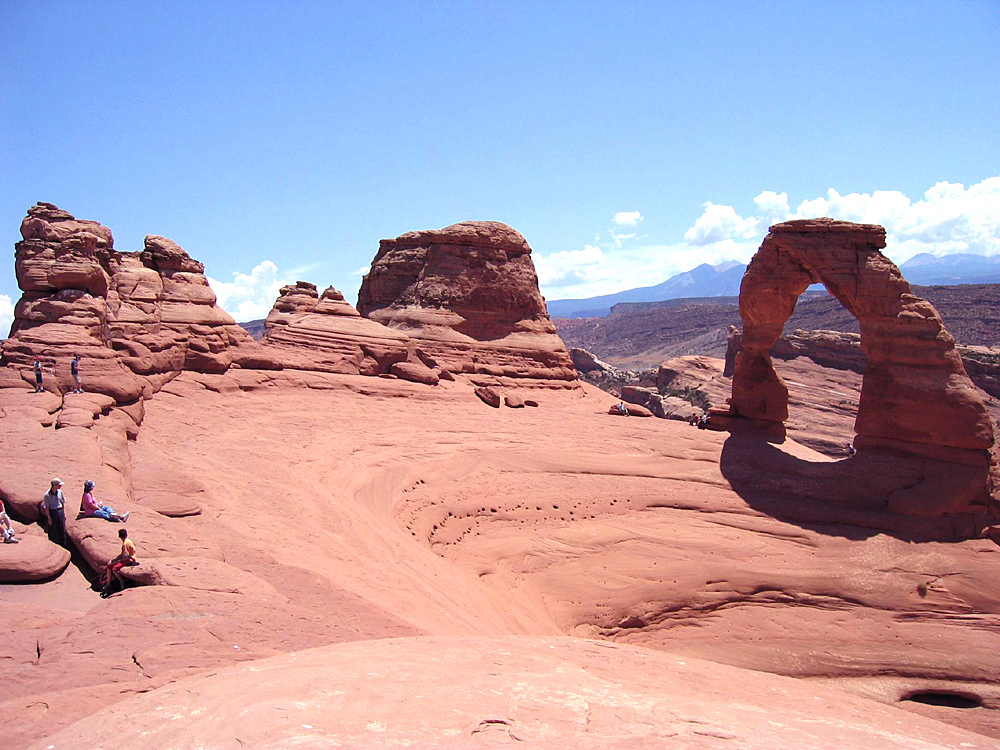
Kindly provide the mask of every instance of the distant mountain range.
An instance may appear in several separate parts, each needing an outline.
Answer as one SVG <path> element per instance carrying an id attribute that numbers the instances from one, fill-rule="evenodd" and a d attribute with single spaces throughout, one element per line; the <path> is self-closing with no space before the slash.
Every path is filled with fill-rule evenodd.
<path id="1" fill-rule="evenodd" d="M 657 285 L 632 289 L 613 294 L 581 299 L 555 300 L 547 302 L 550 317 L 580 318 L 603 317 L 609 314 L 613 306 L 620 303 L 654 302 L 685 298 L 701 298 L 739 295 L 740 285 L 746 266 L 733 260 L 718 265 L 702 264 L 687 272 L 679 274 Z M 905 278 L 912 283 L 926 286 L 937 285 L 982 284 L 1000 283 L 1000 256 L 989 257 L 975 254 L 955 254 L 939 257 L 923 252 L 900 265 Z"/>

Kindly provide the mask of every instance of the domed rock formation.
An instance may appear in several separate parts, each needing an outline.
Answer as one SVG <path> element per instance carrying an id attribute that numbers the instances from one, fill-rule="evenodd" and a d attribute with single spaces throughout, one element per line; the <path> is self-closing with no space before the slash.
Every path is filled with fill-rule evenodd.
<path id="1" fill-rule="evenodd" d="M 441 229 L 406 233 L 394 239 L 382 240 L 369 274 L 364 277 L 357 307 L 362 315 L 408 335 L 439 366 L 454 373 L 471 376 L 476 383 L 507 386 L 532 384 L 544 387 L 575 388 L 578 384 L 573 364 L 548 315 L 531 258 L 531 248 L 517 231 L 499 222 L 464 222 Z"/>
<path id="2" fill-rule="evenodd" d="M 914 295 L 897 267 L 879 251 L 886 245 L 883 227 L 822 219 L 792 221 L 774 225 L 748 267 L 741 286 L 740 309 L 744 324 L 741 347 L 736 359 L 729 415 L 775 425 L 787 419 L 788 387 L 774 370 L 769 353 L 801 294 L 811 284 L 820 282 L 860 321 L 862 350 L 867 361 L 856 425 L 859 459 L 851 465 L 856 487 L 837 486 L 837 494 L 853 503 L 881 503 L 897 513 L 931 516 L 955 515 L 982 520 L 990 495 L 989 452 L 994 440 L 992 421 L 967 375 L 954 342 L 932 304 Z M 865 467 L 881 474 L 878 489 L 865 481 Z M 886 473 L 899 475 L 899 482 L 886 481 Z"/>

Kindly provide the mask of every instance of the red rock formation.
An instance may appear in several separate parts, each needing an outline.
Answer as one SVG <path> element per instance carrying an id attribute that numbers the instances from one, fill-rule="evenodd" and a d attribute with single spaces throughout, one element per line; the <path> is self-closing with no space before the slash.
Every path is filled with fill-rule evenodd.
<path id="1" fill-rule="evenodd" d="M 742 347 L 736 359 L 730 414 L 771 424 L 787 420 L 788 388 L 772 366 L 769 350 L 775 344 L 800 295 L 811 284 L 821 282 L 860 321 L 861 345 L 867 364 L 856 423 L 858 450 L 913 456 L 921 464 L 914 484 L 912 472 L 905 472 L 910 485 L 891 488 L 884 499 L 893 510 L 924 515 L 979 514 L 989 495 L 988 464 L 994 433 L 989 415 L 964 369 L 955 344 L 932 305 L 913 294 L 897 268 L 880 251 L 886 244 L 882 227 L 823 219 L 784 222 L 774 226 L 748 267 L 741 287 L 740 308 L 744 323 Z"/>
<path id="2" fill-rule="evenodd" d="M 306 282 L 283 287 L 266 321 L 265 349 L 276 354 L 285 367 L 336 373 L 372 375 L 387 374 L 395 363 L 405 362 L 410 356 L 408 349 L 409 339 L 406 335 L 364 318 L 346 301 L 341 293 L 331 286 L 317 297 L 315 286 Z M 426 382 L 430 379 L 421 371 L 418 382 Z"/>
<path id="3" fill-rule="evenodd" d="M 475 382 L 509 386 L 531 382 L 542 387 L 577 388 L 574 366 L 546 311 L 544 300 L 539 293 L 529 245 L 516 230 L 497 222 L 465 222 L 437 230 L 411 232 L 391 240 L 383 240 L 359 294 L 358 308 L 362 315 L 408 335 L 444 369 L 474 377 Z"/>
<path id="4" fill-rule="evenodd" d="M 17 305 L 10 337 L 3 344 L 2 364 L 19 369 L 31 381 L 30 365 L 36 355 L 42 356 L 48 386 L 65 393 L 74 387 L 68 365 L 74 355 L 80 356 L 85 389 L 106 394 L 122 405 L 155 391 L 164 380 L 185 369 L 219 373 L 235 362 L 245 366 L 274 367 L 257 344 L 219 307 L 203 273 L 204 268 L 175 243 L 163 237 L 146 236 L 144 250 L 138 253 L 115 252 L 111 231 L 96 222 L 80 220 L 50 204 L 42 203 L 30 208 L 21 228 L 23 240 L 15 245 L 16 275 L 24 293 Z"/>

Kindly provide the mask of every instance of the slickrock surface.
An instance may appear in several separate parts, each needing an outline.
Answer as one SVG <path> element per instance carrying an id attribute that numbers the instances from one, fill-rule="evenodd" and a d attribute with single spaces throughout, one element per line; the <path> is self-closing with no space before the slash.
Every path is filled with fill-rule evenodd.
<path id="1" fill-rule="evenodd" d="M 11 655 L 1 668 L 8 746 L 21 747 L 127 697 L 230 664 L 332 644 L 399 636 L 569 635 L 630 643 L 743 667 L 813 680 L 994 736 L 1000 735 L 995 709 L 1000 703 L 1000 591 L 994 574 L 1000 550 L 991 540 L 915 544 L 830 517 L 825 524 L 780 521 L 779 503 L 802 504 L 803 473 L 843 465 L 791 441 L 779 446 L 663 420 L 608 417 L 612 398 L 587 386 L 576 392 L 541 391 L 539 409 L 491 409 L 477 403 L 470 384 L 447 381 L 435 386 L 341 374 L 232 371 L 222 376 L 184 372 L 151 399 L 137 440 L 84 460 L 110 415 L 98 417 L 93 428 L 37 429 L 76 438 L 78 462 L 64 468 L 68 501 L 75 504 L 82 479 L 97 473 L 99 497 L 110 498 L 109 460 L 127 462 L 131 498 L 171 485 L 197 499 L 201 515 L 171 518 L 125 503 L 137 516 L 128 525 L 142 564 L 125 572 L 140 585 L 101 601 L 72 566 L 51 584 L 0 588 L 0 633 Z M 115 554 L 117 524 L 82 518 L 70 530 L 89 560 Z M 733 460 L 759 459 L 758 494 L 737 490 L 725 474 Z M 975 695 L 979 708 L 927 706 L 903 699 L 915 691 Z M 366 662 L 391 673 L 394 662 L 379 662 L 377 642 L 356 649 L 374 648 Z M 770 719 L 789 708 L 787 696 L 763 709 Z M 473 732 L 481 715 L 460 736 L 480 740 Z M 450 668 L 467 661 L 459 649 Z M 855 711 L 847 697 L 842 718 Z"/>
<path id="2" fill-rule="evenodd" d="M 965 371 L 955 343 L 931 304 L 913 294 L 897 268 L 880 251 L 886 244 L 882 227 L 823 219 L 790 221 L 774 226 L 749 265 L 741 287 L 740 310 L 744 323 L 740 353 L 736 355 L 730 415 L 755 422 L 778 425 L 787 419 L 788 389 L 774 369 L 769 355 L 798 299 L 810 284 L 820 282 L 859 320 L 866 366 L 856 424 L 858 455 L 854 477 L 879 476 L 880 483 L 839 483 L 835 502 L 915 516 L 948 516 L 958 535 L 974 534 L 988 522 L 987 506 L 995 502 L 990 468 L 993 428 L 988 412 Z M 721 409 L 717 416 L 724 425 L 731 423 Z"/>
<path id="3" fill-rule="evenodd" d="M 516 746 L 536 748 L 675 748 L 758 747 L 812 750 L 850 747 L 879 749 L 988 748 L 994 744 L 986 738 L 816 685 L 632 647 L 571 638 L 509 638 L 403 639 L 325 647 L 229 668 L 210 676 L 192 678 L 107 709 L 37 744 L 36 748 L 93 749 L 113 737 L 115 747 L 144 749 L 152 747 L 371 747 L 470 748 Z"/>
<path id="4" fill-rule="evenodd" d="M 470 375 L 478 385 L 525 386 L 576 388 L 577 382 L 574 366 L 548 315 L 538 285 L 529 245 L 517 231 L 499 222 L 464 222 L 441 229 L 406 233 L 394 239 L 382 240 L 369 274 L 364 277 L 357 306 L 362 315 L 406 334 L 438 365 L 453 373 Z"/>
<path id="5" fill-rule="evenodd" d="M 964 516 L 914 515 L 905 530 L 894 524 L 899 512 L 867 502 L 903 477 L 918 486 L 928 466 L 864 455 L 836 460 L 791 439 L 776 444 L 750 430 L 725 434 L 670 420 L 609 417 L 614 397 L 576 380 L 568 354 L 551 341 L 543 304 L 526 293 L 531 261 L 513 229 L 476 224 L 392 240 L 373 268 L 370 295 L 398 300 L 358 317 L 335 290 L 284 289 L 264 346 L 212 349 L 230 323 L 214 324 L 199 265 L 169 243 L 151 237 L 148 260 L 165 290 L 157 299 L 153 276 L 122 258 L 139 280 L 115 292 L 162 325 L 144 319 L 127 339 L 177 335 L 144 372 L 110 340 L 94 338 L 142 388 L 143 400 L 123 401 L 122 393 L 32 393 L 22 375 L 32 345 L 55 347 L 108 319 L 117 282 L 109 234 L 42 208 L 27 235 L 44 264 L 23 266 L 30 292 L 66 305 L 67 322 L 18 320 L 24 334 L 0 369 L 0 439 L 6 460 L 0 491 L 25 542 L 0 546 L 0 571 L 43 570 L 46 560 L 67 557 L 34 524 L 50 476 L 64 479 L 72 561 L 40 584 L 0 584 L 1 698 L 5 747 L 184 746 L 393 745 L 474 747 L 523 742 L 529 747 L 753 746 L 782 747 L 986 747 L 1000 737 L 1000 547 L 988 537 L 958 541 Z M 798 357 L 776 366 L 805 406 L 790 405 L 789 432 L 847 443 L 861 377 Z M 133 585 L 103 601 L 90 589 L 88 576 L 119 549 L 116 523 L 74 515 L 85 479 L 95 479 L 97 499 L 132 514 L 127 524 L 140 564 L 122 571 Z M 724 393 L 721 359 L 668 363 L 672 381 Z M 405 357 L 386 365 L 347 332 L 343 351 L 332 345 L 340 326 L 375 325 Z M 490 400 L 540 408 L 489 408 L 475 394 L 491 388 Z M 439 377 L 434 386 L 401 378 L 429 372 Z M 953 478 L 946 469 L 935 480 L 944 492 Z M 520 371 L 507 356 L 535 363 Z M 525 396 L 513 386 L 541 384 Z"/>

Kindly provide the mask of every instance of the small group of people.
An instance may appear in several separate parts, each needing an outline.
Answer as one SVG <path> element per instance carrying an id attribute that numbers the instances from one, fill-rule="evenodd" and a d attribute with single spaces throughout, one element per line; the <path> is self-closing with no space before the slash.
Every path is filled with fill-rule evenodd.
<path id="1" fill-rule="evenodd" d="M 66 502 L 62 489 L 64 483 L 57 477 L 51 480 L 49 491 L 45 495 L 41 503 L 42 513 L 46 520 L 50 536 L 54 542 L 63 546 L 67 546 L 65 511 Z M 127 530 L 123 528 L 117 533 L 122 543 L 121 553 L 106 564 L 100 572 L 101 596 L 105 599 L 113 593 L 112 586 L 116 581 L 121 589 L 125 586 L 120 572 L 123 567 L 136 564 L 136 549 L 133 542 L 129 539 Z M 113 522 L 125 522 L 129 519 L 130 511 L 119 514 L 112 508 L 99 502 L 94 495 L 96 484 L 93 480 L 85 480 L 80 510 L 81 517 L 94 517 Z M 6 523 L 9 528 L 9 523 L 4 512 L 0 524 Z"/>
<path id="2" fill-rule="evenodd" d="M 80 360 L 79 355 L 74 354 L 70 366 L 71 372 L 75 385 L 73 393 L 83 393 L 82 382 L 80 371 Z M 33 364 L 33 368 L 35 379 L 35 393 L 45 391 L 43 384 L 43 364 L 40 356 L 36 356 Z M 53 367 L 52 373 L 55 372 Z"/>
<path id="3" fill-rule="evenodd" d="M 57 477 L 51 480 L 49 491 L 45 494 L 41 503 L 41 510 L 52 541 L 63 546 L 67 546 L 65 509 L 66 501 L 62 490 L 63 484 L 62 480 Z M 112 508 L 97 501 L 92 493 L 97 484 L 92 480 L 84 481 L 80 510 L 81 517 L 95 517 L 114 522 L 124 522 L 128 520 L 130 510 L 120 515 Z"/>
<path id="4" fill-rule="evenodd" d="M 700 415 L 692 413 L 688 419 L 690 426 L 696 426 L 700 429 L 707 429 L 709 421 L 708 413 L 704 412 Z"/>

